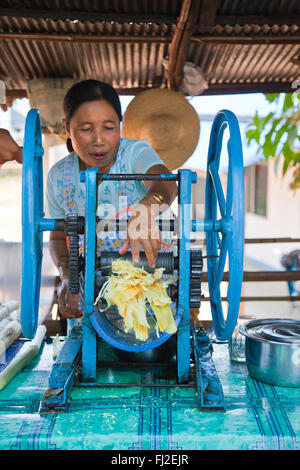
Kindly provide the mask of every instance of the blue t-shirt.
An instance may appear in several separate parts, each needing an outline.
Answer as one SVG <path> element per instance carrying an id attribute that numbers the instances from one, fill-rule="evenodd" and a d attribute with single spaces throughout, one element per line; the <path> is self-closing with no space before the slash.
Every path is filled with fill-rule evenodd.
<path id="1" fill-rule="evenodd" d="M 48 174 L 46 196 L 46 216 L 51 218 L 60 219 L 65 218 L 66 214 L 69 210 L 76 212 L 79 216 L 84 216 L 85 206 L 85 183 L 80 182 L 79 158 L 77 154 L 73 152 L 52 166 Z M 118 153 L 115 161 L 108 173 L 144 174 L 153 166 L 159 164 L 165 165 L 153 149 L 149 143 L 143 140 L 134 140 L 125 138 L 121 138 Z M 120 183 L 113 181 L 105 181 L 98 185 L 98 216 L 111 218 L 127 204 L 123 200 L 123 207 L 120 206 Z M 143 181 L 127 181 L 122 183 L 124 191 L 131 205 L 140 200 L 144 197 L 147 191 L 146 187 Z"/>

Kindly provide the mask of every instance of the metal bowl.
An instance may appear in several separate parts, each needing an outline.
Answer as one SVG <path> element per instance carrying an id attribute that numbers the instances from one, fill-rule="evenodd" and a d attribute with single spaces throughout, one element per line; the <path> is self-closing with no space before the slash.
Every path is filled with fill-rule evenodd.
<path id="1" fill-rule="evenodd" d="M 279 386 L 292 387 L 300 387 L 300 321 L 296 321 L 291 319 L 261 319 L 246 322 L 239 326 L 238 331 L 246 337 L 245 344 L 246 358 L 246 362 L 249 374 L 260 381 Z"/>

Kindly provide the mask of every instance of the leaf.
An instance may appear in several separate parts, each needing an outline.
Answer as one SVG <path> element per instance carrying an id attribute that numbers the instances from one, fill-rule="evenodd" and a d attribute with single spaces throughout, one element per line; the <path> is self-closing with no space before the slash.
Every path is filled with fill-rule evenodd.
<path id="1" fill-rule="evenodd" d="M 290 165 L 299 165 L 300 159 L 300 152 L 299 148 L 300 137 L 299 133 L 300 123 L 297 117 L 300 111 L 300 93 L 287 93 L 282 95 L 278 93 L 264 95 L 268 102 L 277 104 L 276 114 L 270 111 L 265 117 L 258 117 L 258 110 L 247 128 L 246 133 L 248 144 L 254 140 L 258 145 L 258 150 L 261 150 L 266 160 L 271 156 L 275 160 L 274 165 L 276 173 L 281 154 L 284 158 L 282 173 L 285 174 Z M 294 179 L 297 180 L 297 187 L 300 176 L 300 171 L 295 174 Z M 283 99 L 278 99 L 282 96 Z"/>
<path id="2" fill-rule="evenodd" d="M 294 153 L 291 148 L 289 144 L 286 142 L 284 143 L 282 151 L 284 156 L 283 171 L 283 175 L 285 174 L 290 164 L 293 159 Z"/>
<path id="3" fill-rule="evenodd" d="M 276 132 L 274 142 L 274 147 L 275 149 L 274 156 L 278 156 L 281 154 L 282 150 L 282 145 L 279 145 L 281 140 L 284 135 L 288 130 L 288 124 L 285 124 Z"/>
<path id="4" fill-rule="evenodd" d="M 294 106 L 292 93 L 286 93 L 284 100 L 282 111 L 285 112 L 292 108 Z"/>
<path id="5" fill-rule="evenodd" d="M 271 103 L 275 101 L 279 101 L 278 100 L 280 96 L 280 94 L 278 93 L 274 93 L 272 94 L 266 94 L 265 96 L 267 100 Z"/>
<path id="6" fill-rule="evenodd" d="M 262 130 L 273 116 L 274 116 L 274 112 L 270 112 L 266 117 L 262 119 L 261 123 L 262 125 Z"/>
<path id="7" fill-rule="evenodd" d="M 295 141 L 298 133 L 297 131 L 297 127 L 292 125 L 289 130 L 288 135 L 287 141 L 292 148 L 293 146 Z"/>
<path id="8" fill-rule="evenodd" d="M 246 132 L 246 136 L 248 140 L 248 144 L 253 140 L 255 140 L 259 145 L 260 133 L 258 130 L 259 129 L 250 129 Z"/>
<path id="9" fill-rule="evenodd" d="M 257 128 L 259 128 L 260 120 L 258 114 L 258 112 L 256 112 L 253 119 L 253 125 Z"/>
<path id="10" fill-rule="evenodd" d="M 265 136 L 265 140 L 263 144 L 262 143 L 263 153 L 266 159 L 270 157 L 274 157 L 276 153 L 276 148 L 277 146 L 272 141 L 272 137 L 275 131 L 278 124 L 279 124 L 280 120 L 279 118 L 275 118 L 277 119 L 273 119 L 273 121 L 272 126 L 270 130 Z"/>

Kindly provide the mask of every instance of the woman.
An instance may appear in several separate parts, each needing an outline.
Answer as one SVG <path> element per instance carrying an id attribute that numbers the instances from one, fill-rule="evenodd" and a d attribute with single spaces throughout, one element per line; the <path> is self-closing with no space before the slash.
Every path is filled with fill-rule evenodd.
<path id="1" fill-rule="evenodd" d="M 171 173 L 148 143 L 143 141 L 120 138 L 121 107 L 118 95 L 110 85 L 96 80 L 87 80 L 76 84 L 67 92 L 63 104 L 65 117 L 63 121 L 68 136 L 67 145 L 70 154 L 52 167 L 48 175 L 47 190 L 48 215 L 52 218 L 64 218 L 68 212 L 76 212 L 80 215 L 84 215 L 84 184 L 79 181 L 79 172 L 90 167 L 97 167 L 99 173 L 127 173 L 152 174 Z M 109 217 L 129 214 L 126 239 L 107 240 L 108 245 L 104 245 L 102 240 L 98 239 L 99 250 L 110 248 L 119 251 L 121 256 L 131 247 L 133 262 L 138 265 L 139 261 L 140 244 L 142 246 L 150 267 L 155 267 L 157 255 L 161 247 L 161 235 L 155 219 L 162 210 L 162 205 L 170 206 L 177 194 L 177 184 L 171 181 L 130 181 L 122 182 L 106 181 L 99 184 L 98 197 L 98 204 L 101 209 L 108 208 L 110 212 Z M 52 258 L 59 271 L 62 283 L 59 301 L 60 313 L 67 318 L 75 318 L 81 316 L 82 312 L 79 307 L 80 296 L 71 294 L 69 288 L 68 251 L 65 232 L 50 232 L 49 247 Z M 120 202 L 127 199 L 128 207 L 121 207 Z"/>

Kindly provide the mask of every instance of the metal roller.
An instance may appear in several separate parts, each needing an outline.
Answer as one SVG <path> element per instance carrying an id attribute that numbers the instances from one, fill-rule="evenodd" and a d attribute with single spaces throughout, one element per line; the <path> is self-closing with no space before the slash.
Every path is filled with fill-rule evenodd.
<path id="1" fill-rule="evenodd" d="M 175 258 L 172 253 L 158 253 L 156 264 L 156 268 L 150 268 L 147 261 L 146 256 L 144 252 L 140 252 L 140 263 L 135 266 L 142 268 L 149 273 L 153 273 L 156 269 L 160 268 L 164 268 L 164 274 L 173 274 L 175 267 Z M 100 256 L 97 261 L 97 265 L 98 269 L 100 269 L 103 276 L 107 276 L 111 275 L 111 266 L 113 261 L 117 259 L 127 260 L 132 262 L 132 253 L 128 251 L 122 256 L 117 252 L 102 251 Z"/>

